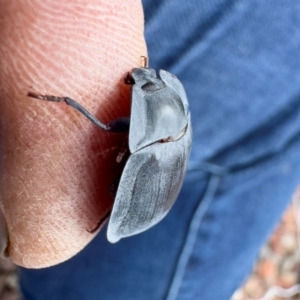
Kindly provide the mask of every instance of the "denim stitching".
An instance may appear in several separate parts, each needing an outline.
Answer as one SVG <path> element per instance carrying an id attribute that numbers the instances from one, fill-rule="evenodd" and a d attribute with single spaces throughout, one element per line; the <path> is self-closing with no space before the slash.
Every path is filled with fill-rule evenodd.
<path id="1" fill-rule="evenodd" d="M 185 243 L 184 242 L 183 248 L 179 257 L 176 269 L 169 290 L 166 300 L 175 300 L 179 293 L 188 261 L 192 253 L 196 240 L 197 234 L 203 218 L 209 206 L 212 201 L 220 181 L 220 176 L 211 175 L 208 185 L 207 190 L 202 200 L 199 204 L 192 218 L 189 228 Z"/>

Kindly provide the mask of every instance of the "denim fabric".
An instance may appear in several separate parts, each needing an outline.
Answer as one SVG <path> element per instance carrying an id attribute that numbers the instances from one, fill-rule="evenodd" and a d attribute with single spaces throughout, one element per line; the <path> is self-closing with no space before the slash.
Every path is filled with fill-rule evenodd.
<path id="1" fill-rule="evenodd" d="M 247 276 L 261 246 L 273 229 L 289 201 L 300 179 L 300 3 L 293 0 L 212 0 L 208 1 L 200 0 L 144 0 L 146 19 L 146 33 L 151 67 L 165 69 L 177 75 L 184 84 L 189 98 L 194 132 L 192 153 L 188 172 L 180 195 L 170 213 L 161 223 L 144 233 L 121 241 L 113 245 L 108 243 L 105 236 L 105 229 L 77 256 L 55 267 L 39 270 L 20 269 L 22 290 L 26 300 L 48 299 L 163 300 L 213 300 L 228 300 Z"/>

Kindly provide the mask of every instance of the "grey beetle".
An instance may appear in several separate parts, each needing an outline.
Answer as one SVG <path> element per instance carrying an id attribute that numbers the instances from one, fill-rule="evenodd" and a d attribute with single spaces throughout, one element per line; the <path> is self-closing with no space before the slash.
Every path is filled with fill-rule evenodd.
<path id="1" fill-rule="evenodd" d="M 115 193 L 115 198 L 108 225 L 107 237 L 110 242 L 114 243 L 125 237 L 132 236 L 148 229 L 161 221 L 171 208 L 177 197 L 183 181 L 191 148 L 192 138 L 191 124 L 187 98 L 183 86 L 175 76 L 164 70 L 159 70 L 159 78 L 153 69 L 144 67 L 132 69 L 125 79 L 125 83 L 132 84 L 131 97 L 131 116 L 127 118 L 120 118 L 105 125 L 91 114 L 77 102 L 67 97 L 57 97 L 29 92 L 27 96 L 40 99 L 57 102 L 65 102 L 82 113 L 86 117 L 103 130 L 114 132 L 123 132 L 129 130 L 128 145 L 130 154 L 124 168 Z M 91 232 L 96 231 L 109 215 L 108 213 Z M 116 160 L 120 161 L 123 157 L 122 150 Z"/>

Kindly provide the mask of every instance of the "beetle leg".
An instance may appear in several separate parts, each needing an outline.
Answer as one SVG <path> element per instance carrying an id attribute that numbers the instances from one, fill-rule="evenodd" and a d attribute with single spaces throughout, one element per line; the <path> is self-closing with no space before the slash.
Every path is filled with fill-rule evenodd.
<path id="1" fill-rule="evenodd" d="M 88 230 L 88 229 L 86 230 L 90 233 L 93 233 L 97 231 L 104 222 L 110 217 L 111 211 L 107 212 L 105 216 L 101 218 L 99 222 L 97 223 L 96 228 L 95 226 L 92 230 Z"/>
<path id="2" fill-rule="evenodd" d="M 112 132 L 125 132 L 129 130 L 130 120 L 130 118 L 128 117 L 124 117 L 115 120 L 111 122 L 106 125 L 107 129 L 105 130 Z"/>
<path id="3" fill-rule="evenodd" d="M 111 122 L 107 124 L 103 123 L 94 116 L 76 101 L 68 97 L 60 97 L 48 95 L 44 95 L 38 94 L 32 92 L 28 92 L 27 96 L 30 97 L 43 100 L 57 102 L 64 102 L 68 105 L 74 108 L 84 115 L 84 116 L 97 126 L 106 131 L 115 132 L 124 132 L 129 130 L 129 118 L 120 118 Z"/>
<path id="4" fill-rule="evenodd" d="M 118 176 L 113 182 L 110 188 L 110 192 L 111 196 L 115 199 L 115 198 L 118 188 L 121 177 L 122 176 Z"/>
<path id="5" fill-rule="evenodd" d="M 116 158 L 116 162 L 119 163 L 121 163 L 123 159 L 128 152 L 129 148 L 128 150 L 128 136 L 124 141 L 120 149 Z"/>

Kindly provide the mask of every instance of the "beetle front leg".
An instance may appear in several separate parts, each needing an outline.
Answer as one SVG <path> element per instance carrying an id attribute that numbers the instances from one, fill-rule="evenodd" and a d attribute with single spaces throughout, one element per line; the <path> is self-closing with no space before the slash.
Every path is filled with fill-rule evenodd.
<path id="1" fill-rule="evenodd" d="M 88 119 L 97 126 L 106 131 L 118 133 L 116 132 L 125 132 L 129 130 L 130 117 L 120 118 L 115 120 L 107 124 L 104 124 L 77 102 L 74 100 L 68 97 L 60 97 L 48 95 L 44 95 L 38 94 L 31 92 L 29 92 L 26 96 L 42 100 L 50 101 L 55 102 L 64 102 L 68 105 L 79 111 L 81 113 Z"/>
<path id="2" fill-rule="evenodd" d="M 107 221 L 110 216 L 111 212 L 112 211 L 108 211 L 105 215 L 105 216 L 101 218 L 95 227 L 90 230 L 86 230 L 90 233 L 95 233 L 101 226 L 105 221 Z"/>

